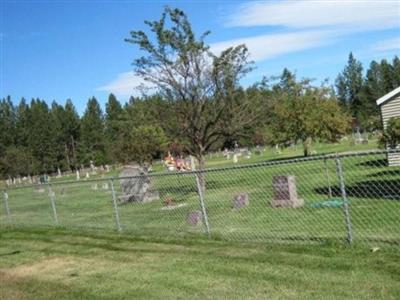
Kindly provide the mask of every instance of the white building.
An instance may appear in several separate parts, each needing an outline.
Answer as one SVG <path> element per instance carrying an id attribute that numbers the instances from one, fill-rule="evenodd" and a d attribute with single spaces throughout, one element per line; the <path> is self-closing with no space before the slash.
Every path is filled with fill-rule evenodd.
<path id="1" fill-rule="evenodd" d="M 386 128 L 388 122 L 390 118 L 396 117 L 400 117 L 400 85 L 399 87 L 390 92 L 377 100 L 377 104 L 380 108 L 381 112 L 381 116 L 384 128 Z M 400 166 L 400 153 L 388 153 L 388 164 L 391 166 Z"/>

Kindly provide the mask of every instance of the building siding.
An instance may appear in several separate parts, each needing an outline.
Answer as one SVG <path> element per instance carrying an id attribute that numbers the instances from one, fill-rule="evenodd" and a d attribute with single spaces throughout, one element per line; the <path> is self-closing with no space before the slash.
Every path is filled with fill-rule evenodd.
<path id="1" fill-rule="evenodd" d="M 395 117 L 400 117 L 400 95 L 398 95 L 398 96 L 387 102 L 382 104 L 381 107 L 382 119 L 384 127 L 386 128 L 387 123 L 390 118 Z"/>
<path id="2" fill-rule="evenodd" d="M 397 95 L 397 96 L 390 100 L 389 100 L 381 105 L 381 109 L 382 121 L 385 129 L 390 118 L 395 117 L 400 117 L 400 95 Z M 400 166 L 400 154 L 398 153 L 389 153 L 387 159 L 388 157 L 388 162 L 389 166 Z"/>

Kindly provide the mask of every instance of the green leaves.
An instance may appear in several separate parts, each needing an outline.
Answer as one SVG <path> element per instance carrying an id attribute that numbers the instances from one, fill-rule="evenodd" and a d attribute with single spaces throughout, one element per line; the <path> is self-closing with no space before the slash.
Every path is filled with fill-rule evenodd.
<path id="1" fill-rule="evenodd" d="M 156 86 L 161 96 L 170 103 L 176 121 L 172 123 L 177 124 L 176 136 L 182 144 L 187 146 L 186 150 L 200 159 L 204 153 L 212 148 L 228 135 L 237 134 L 254 121 L 255 114 L 251 114 L 246 97 L 238 98 L 240 89 L 238 81 L 252 69 L 248 59 L 248 51 L 244 45 L 228 48 L 218 55 L 212 54 L 204 41 L 209 32 L 207 31 L 197 38 L 186 15 L 183 11 L 166 7 L 159 21 L 146 21 L 150 31 L 149 35 L 141 30 L 131 32 L 131 38 L 125 41 L 135 44 L 146 54 L 133 62 L 137 74 Z"/>
<path id="2" fill-rule="evenodd" d="M 384 131 L 380 139 L 380 142 L 381 146 L 385 147 L 386 146 L 391 149 L 395 149 L 396 147 L 400 145 L 400 117 L 391 117 L 387 123 L 386 129 Z"/>

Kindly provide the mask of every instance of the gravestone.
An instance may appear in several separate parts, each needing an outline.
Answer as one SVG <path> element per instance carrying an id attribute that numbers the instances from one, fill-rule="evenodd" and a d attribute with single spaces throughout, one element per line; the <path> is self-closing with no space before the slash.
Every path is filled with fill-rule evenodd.
<path id="1" fill-rule="evenodd" d="M 233 156 L 233 163 L 236 163 L 234 164 L 238 163 L 238 156 L 239 155 L 235 154 Z"/>
<path id="2" fill-rule="evenodd" d="M 91 172 L 92 174 L 96 174 L 95 169 L 96 171 L 96 168 L 93 162 L 94 161 L 90 161 L 90 166 Z"/>
<path id="3" fill-rule="evenodd" d="M 120 203 L 135 202 L 149 202 L 159 199 L 159 193 L 153 190 L 151 181 L 147 174 L 147 170 L 139 166 L 128 166 L 123 169 L 119 176 L 121 178 L 120 183 L 123 195 L 117 198 Z"/>
<path id="4" fill-rule="evenodd" d="M 78 168 L 76 171 L 76 180 L 80 180 L 80 174 Z"/>
<path id="5" fill-rule="evenodd" d="M 110 189 L 109 188 L 108 182 L 103 182 L 102 187 L 102 189 L 106 190 Z"/>
<path id="6" fill-rule="evenodd" d="M 298 198 L 297 191 L 295 176 L 274 176 L 273 179 L 274 198 L 271 202 L 271 207 L 299 207 L 303 206 L 304 202 L 303 200 Z"/>
<path id="7" fill-rule="evenodd" d="M 275 149 L 275 153 L 277 154 L 281 154 L 281 152 L 280 148 L 278 144 L 276 144 Z"/>
<path id="8" fill-rule="evenodd" d="M 192 226 L 196 226 L 200 224 L 201 224 L 202 220 L 202 215 L 201 211 L 191 211 L 187 216 L 187 223 Z"/>
<path id="9" fill-rule="evenodd" d="M 240 194 L 236 194 L 233 199 L 233 206 L 235 209 L 239 209 L 245 206 L 248 206 L 249 204 L 249 194 L 247 193 L 238 193 Z"/>
<path id="10" fill-rule="evenodd" d="M 60 168 L 57 168 L 57 174 L 56 178 L 61 178 L 62 176 L 62 174 Z"/>

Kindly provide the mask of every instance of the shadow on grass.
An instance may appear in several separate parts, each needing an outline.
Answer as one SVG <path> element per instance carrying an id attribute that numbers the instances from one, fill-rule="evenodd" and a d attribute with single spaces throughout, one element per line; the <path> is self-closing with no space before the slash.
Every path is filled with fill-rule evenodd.
<path id="1" fill-rule="evenodd" d="M 362 162 L 356 164 L 356 166 L 373 167 L 382 167 L 387 166 L 387 160 L 384 158 L 380 158 L 382 159 L 374 159 Z"/>
<path id="2" fill-rule="evenodd" d="M 395 200 L 400 201 L 400 179 L 392 179 L 390 180 L 373 180 L 363 181 L 350 185 L 346 185 L 346 192 L 349 197 L 369 198 L 378 199 Z M 332 197 L 342 197 L 341 191 L 339 186 L 332 186 Z M 327 187 L 319 187 L 313 190 L 319 194 L 327 195 L 329 191 Z"/>
<path id="3" fill-rule="evenodd" d="M 400 176 L 400 169 L 396 170 L 386 170 L 382 171 L 367 175 L 369 177 L 374 177 L 391 176 Z"/>

